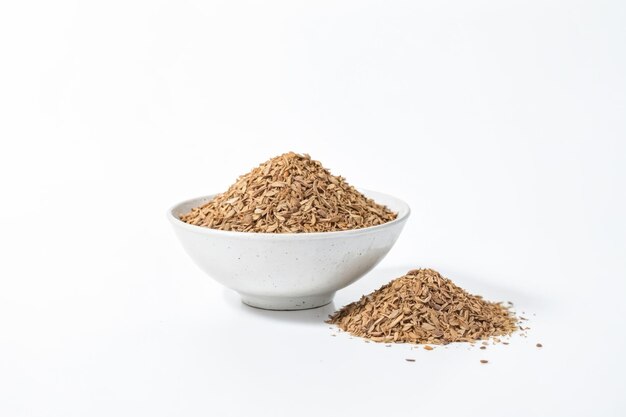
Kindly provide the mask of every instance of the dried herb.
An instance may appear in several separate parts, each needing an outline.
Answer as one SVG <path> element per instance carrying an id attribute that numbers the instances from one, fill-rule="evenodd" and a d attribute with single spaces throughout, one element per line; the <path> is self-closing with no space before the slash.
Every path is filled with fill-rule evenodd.
<path id="1" fill-rule="evenodd" d="M 410 271 L 405 275 L 396 279 L 372 293 L 334 313 L 327 322 L 333 324 L 354 335 L 378 342 L 396 342 L 442 344 L 453 342 L 473 342 L 495 336 L 508 335 L 517 329 L 515 316 L 502 304 L 485 301 L 482 297 L 470 294 L 432 269 L 420 269 Z"/>
<path id="2" fill-rule="evenodd" d="M 205 204 L 181 216 L 181 220 L 190 224 L 223 230 L 247 232 L 272 233 L 297 233 L 339 231 L 363 228 L 382 224 L 395 219 L 397 214 L 368 198 L 346 182 L 344 178 L 333 175 L 317 161 L 313 160 L 307 155 L 301 155 L 291 152 L 272 158 L 238 179 L 229 189 Z"/>

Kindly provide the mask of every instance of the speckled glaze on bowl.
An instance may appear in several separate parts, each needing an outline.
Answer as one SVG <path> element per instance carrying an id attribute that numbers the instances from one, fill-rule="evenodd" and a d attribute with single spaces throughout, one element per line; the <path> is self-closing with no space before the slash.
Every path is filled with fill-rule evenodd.
<path id="1" fill-rule="evenodd" d="M 276 310 L 298 310 L 319 307 L 331 302 L 336 291 L 349 285 L 363 276 L 384 258 L 398 238 L 410 213 L 408 205 L 399 199 L 380 193 L 360 189 L 368 197 L 398 213 L 398 218 L 382 225 L 346 231 L 311 233 L 257 233 L 225 231 L 187 224 L 179 219 L 180 215 L 211 200 L 214 195 L 192 199 L 178 204 L 168 211 L 167 216 L 185 250 L 196 264 L 210 276 L 225 286 L 239 292 L 244 303 L 257 308 Z"/>

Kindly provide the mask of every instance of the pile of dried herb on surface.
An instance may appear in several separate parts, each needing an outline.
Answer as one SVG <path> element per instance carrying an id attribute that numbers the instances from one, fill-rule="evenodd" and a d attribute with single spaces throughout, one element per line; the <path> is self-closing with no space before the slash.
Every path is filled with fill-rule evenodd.
<path id="1" fill-rule="evenodd" d="M 318 162 L 308 156 L 290 152 L 271 159 L 241 177 L 228 190 L 202 206 L 194 209 L 180 217 L 185 223 L 223 230 L 268 233 L 297 233 L 338 231 L 356 229 L 378 225 L 395 219 L 397 214 L 361 194 L 341 177 L 333 175 Z"/>
<path id="2" fill-rule="evenodd" d="M 341 329 L 355 335 L 379 342 L 393 342 L 443 344 L 454 342 L 472 342 L 496 336 L 504 336 L 512 333 L 517 329 L 515 316 L 505 307 L 499 303 L 484 301 L 482 297 L 470 294 L 432 269 L 420 269 L 411 271 L 359 300 L 344 307 L 332 315 L 327 322 L 336 325 Z"/>

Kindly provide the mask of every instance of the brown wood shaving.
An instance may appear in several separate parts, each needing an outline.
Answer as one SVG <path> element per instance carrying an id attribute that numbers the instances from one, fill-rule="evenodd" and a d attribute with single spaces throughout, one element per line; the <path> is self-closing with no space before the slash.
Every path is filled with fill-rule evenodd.
<path id="1" fill-rule="evenodd" d="M 332 175 L 320 162 L 311 159 L 309 155 L 302 155 L 290 152 L 271 159 L 239 178 L 228 190 L 202 206 L 194 208 L 188 213 L 181 216 L 181 220 L 190 224 L 228 231 L 267 233 L 301 233 L 339 231 L 363 228 L 382 224 L 395 219 L 397 214 L 368 198 L 346 182 L 344 178 Z"/>
<path id="2" fill-rule="evenodd" d="M 426 344 L 445 344 L 453 342 L 473 342 L 497 336 L 509 335 L 517 329 L 515 316 L 505 307 L 498 303 L 485 301 L 482 297 L 470 294 L 432 269 L 413 270 L 357 301 L 348 305 L 331 315 L 327 323 L 335 324 L 341 329 L 354 335 L 378 342 L 386 342 Z"/>

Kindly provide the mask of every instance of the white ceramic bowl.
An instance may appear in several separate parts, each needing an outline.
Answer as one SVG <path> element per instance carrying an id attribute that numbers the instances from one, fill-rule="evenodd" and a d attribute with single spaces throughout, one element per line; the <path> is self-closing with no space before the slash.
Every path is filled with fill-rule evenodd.
<path id="1" fill-rule="evenodd" d="M 239 293 L 244 303 L 254 307 L 276 310 L 297 310 L 319 307 L 331 302 L 336 291 L 350 285 L 371 270 L 388 252 L 397 240 L 410 213 L 408 205 L 399 199 L 380 193 L 362 190 L 364 194 L 398 213 L 397 219 L 381 225 L 346 231 L 311 233 L 260 233 L 225 231 L 187 224 L 180 220 L 179 216 L 211 200 L 215 195 L 184 201 L 170 209 L 167 215 L 185 250 L 200 268 L 215 280 Z"/>

